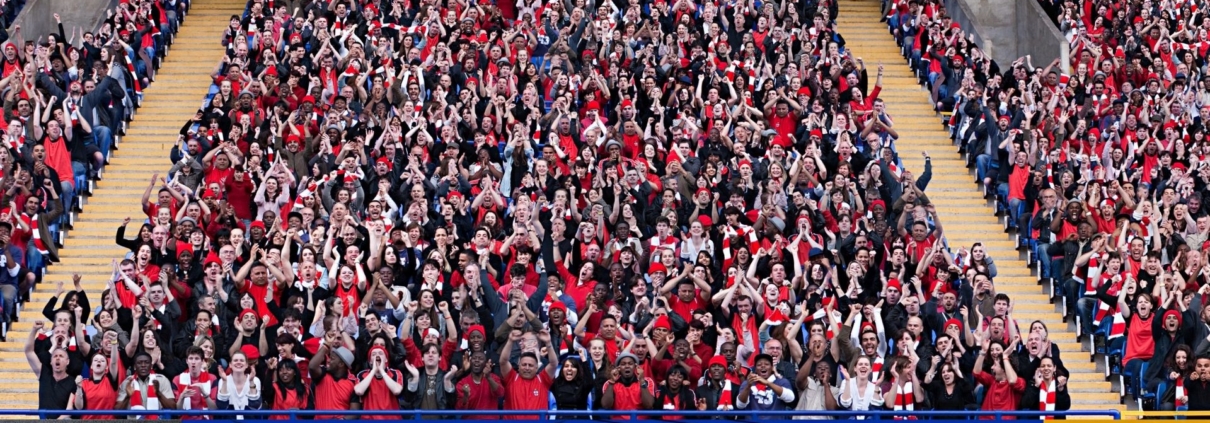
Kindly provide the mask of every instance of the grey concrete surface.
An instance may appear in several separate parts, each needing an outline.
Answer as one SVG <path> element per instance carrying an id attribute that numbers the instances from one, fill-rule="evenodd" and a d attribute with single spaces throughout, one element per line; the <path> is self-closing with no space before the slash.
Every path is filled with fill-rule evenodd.
<path id="1" fill-rule="evenodd" d="M 1004 68 L 1020 57 L 1031 55 L 1034 66 L 1044 67 L 1056 58 L 1062 58 L 1064 72 L 1069 72 L 1067 60 L 1068 45 L 1061 33 L 1035 0 L 945 0 L 946 9 L 955 22 L 959 23 L 968 34 L 973 34 L 978 45 Z"/>
<path id="2" fill-rule="evenodd" d="M 11 35 L 15 25 L 20 25 L 23 38 L 32 41 L 47 34 L 59 31 L 52 14 L 59 13 L 68 37 L 74 27 L 83 28 L 87 31 L 95 31 L 105 19 L 105 11 L 117 4 L 119 0 L 28 0 L 24 8 L 13 23 L 8 29 Z"/>

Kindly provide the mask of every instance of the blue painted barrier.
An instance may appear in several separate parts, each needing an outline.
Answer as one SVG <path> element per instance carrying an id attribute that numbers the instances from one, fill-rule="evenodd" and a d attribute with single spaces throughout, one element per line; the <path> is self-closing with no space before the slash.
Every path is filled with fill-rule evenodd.
<path id="1" fill-rule="evenodd" d="M 1107 420 L 1121 420 L 1121 413 L 1116 410 L 1079 410 L 1048 412 L 1032 411 L 1007 411 L 995 412 L 973 411 L 922 411 L 902 412 L 885 410 L 858 412 L 844 410 L 832 411 L 775 411 L 771 412 L 737 411 L 724 412 L 714 411 L 671 411 L 657 410 L 631 411 L 556 411 L 536 410 L 532 411 L 460 410 L 426 411 L 421 410 L 371 411 L 357 411 L 339 413 L 358 418 L 395 417 L 395 421 L 420 421 L 426 418 L 440 417 L 450 419 L 472 416 L 489 416 L 495 418 L 513 416 L 520 417 L 522 421 L 548 421 L 554 419 L 562 422 L 616 420 L 634 420 L 640 417 L 651 420 L 673 417 L 688 422 L 724 419 L 740 421 L 788 421 L 804 417 L 828 417 L 838 419 L 862 418 L 868 420 L 891 420 L 908 416 L 919 421 L 942 420 L 973 420 L 986 419 L 1003 420 L 1009 418 L 1030 420 L 1040 419 L 1044 416 L 1069 417 L 1097 417 Z M 320 416 L 331 416 L 335 412 L 322 410 L 252 410 L 242 411 L 220 410 L 211 411 L 201 410 L 180 411 L 174 410 L 120 410 L 108 411 L 86 410 L 53 411 L 35 410 L 0 410 L 0 416 L 10 415 L 37 416 L 43 419 L 52 419 L 61 416 L 100 415 L 110 414 L 128 417 L 154 415 L 164 418 L 198 417 L 208 416 L 214 421 L 233 421 L 241 417 L 247 422 L 263 421 L 273 417 L 286 417 L 290 420 Z M 351 420 L 340 420 L 347 423 Z"/>

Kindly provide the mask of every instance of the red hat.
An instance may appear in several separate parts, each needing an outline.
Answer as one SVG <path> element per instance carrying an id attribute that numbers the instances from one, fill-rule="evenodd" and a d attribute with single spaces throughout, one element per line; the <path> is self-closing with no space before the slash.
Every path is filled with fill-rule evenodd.
<path id="1" fill-rule="evenodd" d="M 624 108 L 633 106 L 633 102 L 629 99 L 623 99 L 621 102 L 621 107 Z"/>
<path id="2" fill-rule="evenodd" d="M 663 328 L 670 331 L 673 330 L 669 319 L 667 315 L 663 315 L 655 319 L 653 329 Z"/>
<path id="3" fill-rule="evenodd" d="M 561 310 L 566 316 L 569 311 L 567 305 L 560 300 L 556 300 L 551 303 L 547 314 L 556 310 Z"/>
<path id="4" fill-rule="evenodd" d="M 821 129 L 817 128 L 810 131 L 809 136 L 822 138 L 823 137 L 823 133 Z"/>
<path id="5" fill-rule="evenodd" d="M 257 313 L 252 309 L 248 308 L 244 308 L 239 314 L 237 320 L 238 321 L 242 320 L 245 315 L 251 315 L 254 317 L 258 317 Z"/>
<path id="6" fill-rule="evenodd" d="M 245 355 L 248 360 L 258 360 L 260 357 L 260 353 L 256 345 L 249 344 L 244 344 L 239 350 Z"/>
<path id="7" fill-rule="evenodd" d="M 1122 46 L 1118 46 L 1115 50 L 1114 55 L 1115 58 L 1124 58 L 1126 57 L 1125 52 Z"/>
<path id="8" fill-rule="evenodd" d="M 176 253 L 178 257 L 182 254 L 186 252 L 193 253 L 193 247 L 190 243 L 178 241 L 176 245 Z"/>
<path id="9" fill-rule="evenodd" d="M 1173 169 L 1179 169 L 1183 171 L 1187 171 L 1187 167 L 1184 163 L 1180 162 L 1175 162 L 1171 165 Z"/>
<path id="10" fill-rule="evenodd" d="M 800 95 L 810 96 L 811 94 L 810 88 L 807 86 L 803 86 L 798 90 L 797 94 Z"/>
<path id="11" fill-rule="evenodd" d="M 465 82 L 465 85 L 470 86 L 468 85 L 474 84 L 478 85 L 479 80 L 475 77 L 468 77 Z"/>
<path id="12" fill-rule="evenodd" d="M 474 332 L 479 332 L 482 336 L 486 337 L 486 333 L 485 328 L 481 325 L 477 324 L 475 325 L 471 325 L 467 330 L 465 334 L 464 338 L 469 339 L 470 334 Z"/>
<path id="13" fill-rule="evenodd" d="M 382 163 L 387 165 L 389 169 L 393 169 L 393 163 L 388 157 L 384 156 L 380 156 L 376 161 L 378 163 Z"/>
<path id="14" fill-rule="evenodd" d="M 211 251 L 207 256 L 203 263 L 203 269 L 211 264 L 215 264 L 221 266 L 222 263 L 219 257 L 215 252 Z"/>
<path id="15" fill-rule="evenodd" d="M 961 27 L 961 25 L 957 22 L 955 21 L 951 23 L 951 28 L 956 29 L 960 29 Z"/>
<path id="16" fill-rule="evenodd" d="M 707 215 L 703 214 L 698 217 L 699 222 L 703 227 L 705 229 L 709 229 L 713 224 L 712 219 Z"/>
<path id="17" fill-rule="evenodd" d="M 342 181 L 345 183 L 351 183 L 356 182 L 356 178 L 355 176 L 350 174 L 351 175 L 345 175 Z"/>
<path id="18" fill-rule="evenodd" d="M 747 159 L 739 160 L 738 167 L 742 167 L 746 165 L 749 167 L 753 167 L 751 161 Z"/>
<path id="19" fill-rule="evenodd" d="M 207 189 L 203 191 L 202 197 L 203 199 L 210 198 L 219 198 L 218 193 L 215 191 L 211 189 Z"/>
<path id="20" fill-rule="evenodd" d="M 300 103 L 308 103 L 315 104 L 316 102 L 315 98 L 313 96 L 307 95 L 308 96 L 304 96 L 301 100 Z"/>
<path id="21" fill-rule="evenodd" d="M 875 331 L 876 333 L 876 327 L 874 323 L 869 321 L 865 321 L 861 324 L 860 333 L 863 333 L 867 331 Z"/>
<path id="22" fill-rule="evenodd" d="M 947 328 L 952 325 L 953 325 L 957 326 L 960 330 L 963 326 L 961 320 L 960 320 L 956 318 L 952 318 L 947 320 L 943 326 L 943 328 Z"/>
<path id="23" fill-rule="evenodd" d="M 384 346 L 380 345 L 375 345 L 368 349 L 366 356 L 368 360 L 373 355 L 374 351 L 382 351 L 384 355 L 386 355 L 389 359 L 389 354 L 387 350 Z"/>
<path id="24" fill-rule="evenodd" d="M 902 292 L 902 286 L 899 280 L 897 279 L 890 279 L 887 283 L 887 289 L 889 289 L 893 288 Z"/>
<path id="25" fill-rule="evenodd" d="M 721 355 L 715 355 L 709 360 L 707 368 L 712 366 L 717 365 L 721 366 L 725 368 L 729 366 L 725 357 Z"/>
<path id="26" fill-rule="evenodd" d="M 585 110 L 587 111 L 592 110 L 599 110 L 600 108 L 599 102 L 598 102 L 594 100 L 587 103 Z"/>
<path id="27" fill-rule="evenodd" d="M 656 262 L 650 265 L 647 273 L 650 274 L 658 273 L 660 272 L 667 273 L 667 268 L 660 262 Z"/>
<path id="28" fill-rule="evenodd" d="M 871 210 L 879 206 L 884 210 L 886 210 L 886 205 L 884 201 L 880 199 L 879 200 L 875 200 L 870 202 L 869 209 L 872 209 Z"/>
<path id="29" fill-rule="evenodd" d="M 455 189 L 456 190 L 450 190 L 450 191 L 447 196 L 447 199 L 452 199 L 455 197 L 461 198 L 465 196 L 459 191 Z"/>
<path id="30" fill-rule="evenodd" d="M 299 135 L 295 134 L 290 134 L 286 136 L 285 141 L 287 145 L 290 144 L 302 144 L 302 139 Z"/>
<path id="31" fill-rule="evenodd" d="M 489 40 L 487 32 L 485 30 L 481 30 L 478 35 L 477 39 L 475 40 L 480 44 L 486 44 Z"/>
<path id="32" fill-rule="evenodd" d="M 1007 114 L 1004 114 L 999 116 L 999 120 L 1011 120 L 1011 116 Z"/>
<path id="33" fill-rule="evenodd" d="M 1168 309 L 1170 310 L 1165 311 L 1161 325 L 1165 321 L 1171 316 L 1176 316 L 1178 323 L 1178 327 L 1182 324 L 1183 320 L 1181 313 L 1177 310 L 1173 309 Z"/>
<path id="34" fill-rule="evenodd" d="M 700 188 L 695 192 L 695 196 L 704 192 L 708 194 L 709 194 L 711 193 L 710 189 L 703 187 L 701 188 Z"/>
<path id="35" fill-rule="evenodd" d="M 267 75 L 278 76 L 278 72 L 276 68 L 276 66 L 270 66 L 265 70 L 265 75 Z"/>

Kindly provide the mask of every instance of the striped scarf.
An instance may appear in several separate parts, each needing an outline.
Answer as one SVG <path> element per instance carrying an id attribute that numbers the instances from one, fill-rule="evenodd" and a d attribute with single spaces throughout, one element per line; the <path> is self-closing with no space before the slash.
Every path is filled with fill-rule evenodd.
<path id="1" fill-rule="evenodd" d="M 1056 384 L 1053 379 L 1044 383 L 1039 388 L 1039 411 L 1046 411 L 1051 412 L 1055 411 L 1056 391 Z M 1053 415 L 1044 415 L 1043 419 L 1048 420 L 1053 419 Z"/>
<path id="2" fill-rule="evenodd" d="M 1182 407 L 1187 405 L 1184 399 L 1186 397 L 1186 393 L 1184 385 L 1185 377 L 1178 377 L 1175 382 L 1175 394 L 1174 403 L 1176 408 Z"/>
<path id="3" fill-rule="evenodd" d="M 910 412 L 914 410 L 914 396 L 913 383 L 910 381 L 904 384 L 896 386 L 894 405 L 894 410 L 900 412 Z M 915 416 L 895 416 L 895 420 L 915 420 Z"/>

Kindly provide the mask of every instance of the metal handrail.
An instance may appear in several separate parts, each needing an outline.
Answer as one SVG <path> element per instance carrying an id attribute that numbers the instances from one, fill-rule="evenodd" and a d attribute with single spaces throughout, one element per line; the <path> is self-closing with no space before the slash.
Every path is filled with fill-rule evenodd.
<path id="1" fill-rule="evenodd" d="M 789 410 L 785 411 L 677 411 L 655 410 L 616 411 L 600 410 L 371 410 L 155 410 L 22 410 L 0 409 L 0 416 L 11 415 L 36 415 L 43 419 L 65 416 L 97 415 L 193 417 L 209 416 L 213 418 L 232 417 L 252 418 L 259 417 L 287 416 L 291 418 L 339 415 L 364 416 L 394 416 L 404 419 L 420 420 L 425 417 L 440 416 L 528 416 L 526 420 L 548 420 L 552 418 L 563 418 L 608 417 L 636 419 L 640 417 L 661 417 L 706 418 L 729 417 L 748 419 L 771 419 L 801 417 L 849 417 L 860 416 L 872 420 L 892 419 L 907 416 L 919 418 L 949 418 L 960 417 L 970 419 L 989 417 L 1000 420 L 1004 417 L 1040 418 L 1044 416 L 1083 417 L 1100 417 L 1119 421 L 1123 415 L 1117 410 L 1076 410 L 1047 412 L 1039 411 L 908 411 L 877 410 L 871 411 L 826 410 L 810 411 Z"/>

